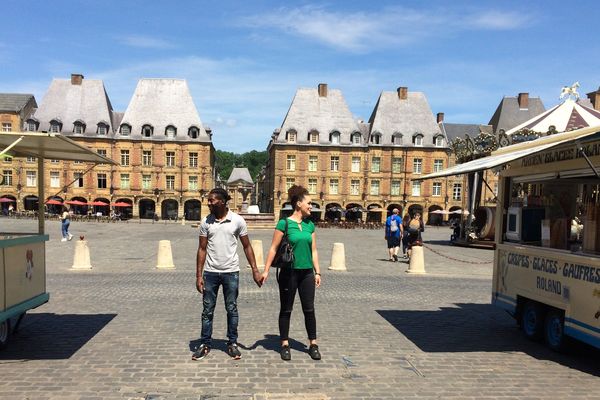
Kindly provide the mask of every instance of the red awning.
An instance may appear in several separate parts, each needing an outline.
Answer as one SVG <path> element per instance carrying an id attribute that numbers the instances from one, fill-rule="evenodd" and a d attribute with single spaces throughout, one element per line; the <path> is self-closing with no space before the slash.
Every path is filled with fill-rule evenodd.
<path id="1" fill-rule="evenodd" d="M 88 203 L 88 205 L 95 206 L 109 206 L 109 203 L 107 203 L 100 201 L 94 201 L 90 203 Z"/>
<path id="2" fill-rule="evenodd" d="M 64 204 L 60 202 L 60 201 L 52 199 L 51 199 L 47 201 L 46 200 L 46 204 L 53 205 L 62 205 Z"/>
<path id="3" fill-rule="evenodd" d="M 112 203 L 112 206 L 119 207 L 132 207 L 132 205 L 124 202 L 115 202 L 117 203 Z"/>
<path id="4" fill-rule="evenodd" d="M 86 206 L 89 205 L 85 202 L 82 202 L 78 200 L 72 200 L 70 201 L 65 201 L 65 204 L 81 206 Z"/>

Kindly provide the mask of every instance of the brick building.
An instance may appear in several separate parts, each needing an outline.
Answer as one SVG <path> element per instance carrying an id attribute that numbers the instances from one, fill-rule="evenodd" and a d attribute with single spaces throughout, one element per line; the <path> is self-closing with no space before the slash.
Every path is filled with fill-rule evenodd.
<path id="1" fill-rule="evenodd" d="M 191 220 L 197 220 L 208 212 L 203 197 L 214 185 L 214 148 L 211 142 L 211 131 L 202 125 L 185 79 L 141 79 L 125 112 L 115 112 L 101 80 L 84 79 L 83 75 L 73 74 L 70 79 L 54 79 L 38 108 L 17 125 L 24 130 L 60 133 L 116 161 L 119 166 L 99 165 L 93 168 L 88 163 L 46 160 L 45 191 L 58 200 L 77 200 L 85 202 L 123 203 L 131 206 L 121 208 L 123 213 L 134 217 L 153 218 L 155 214 L 162 218 L 186 217 Z M 15 198 L 18 209 L 34 209 L 37 201 L 37 170 L 34 158 L 3 163 L 4 174 L 10 171 L 15 179 L 0 188 L 0 195 Z M 109 206 L 93 206 L 93 212 L 109 213 Z M 87 213 L 89 206 L 76 206 L 76 212 Z"/>

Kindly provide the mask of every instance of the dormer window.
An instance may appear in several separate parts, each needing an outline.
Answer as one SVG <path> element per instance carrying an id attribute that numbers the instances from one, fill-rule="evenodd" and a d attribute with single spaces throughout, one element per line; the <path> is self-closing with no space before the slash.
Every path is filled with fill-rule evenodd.
<path id="1" fill-rule="evenodd" d="M 168 126 L 167 126 L 165 130 L 165 134 L 167 138 L 174 138 L 176 135 L 176 129 L 174 126 L 170 125 Z"/>
<path id="2" fill-rule="evenodd" d="M 153 135 L 153 127 L 150 125 L 143 125 L 142 128 L 142 136 L 145 137 L 152 137 Z"/>
<path id="3" fill-rule="evenodd" d="M 434 138 L 434 143 L 435 147 L 443 147 L 444 145 L 444 141 L 442 136 L 440 135 L 439 135 Z"/>
<path id="4" fill-rule="evenodd" d="M 100 135 L 107 135 L 108 131 L 108 126 L 106 123 L 100 122 L 97 126 L 97 134 Z"/>
<path id="5" fill-rule="evenodd" d="M 123 136 L 129 136 L 131 132 L 131 126 L 127 124 L 122 124 L 120 128 L 120 134 Z"/>
<path id="6" fill-rule="evenodd" d="M 26 123 L 26 127 L 27 131 L 37 131 L 38 127 L 38 123 L 34 120 L 33 119 L 29 119 Z"/>
<path id="7" fill-rule="evenodd" d="M 315 131 L 309 133 L 309 139 L 310 143 L 311 143 L 315 144 L 319 142 L 319 133 Z"/>
<path id="8" fill-rule="evenodd" d="M 338 132 L 332 132 L 330 136 L 330 140 L 331 144 L 340 144 L 340 133 Z"/>
<path id="9" fill-rule="evenodd" d="M 359 145 L 361 142 L 361 134 L 357 132 L 356 132 L 351 135 L 351 141 L 353 145 Z"/>
<path id="10" fill-rule="evenodd" d="M 392 137 L 392 144 L 397 145 L 402 144 L 402 134 L 398 133 L 394 133 Z"/>
<path id="11" fill-rule="evenodd" d="M 56 120 L 51 120 L 50 123 L 50 132 L 54 133 L 58 133 L 61 132 L 62 127 L 62 123 L 60 121 Z"/>
<path id="12" fill-rule="evenodd" d="M 371 144 L 380 144 L 381 142 L 381 134 L 377 133 L 375 133 L 371 135 Z"/>
<path id="13" fill-rule="evenodd" d="M 423 135 L 419 134 L 418 134 L 413 137 L 413 142 L 414 146 L 423 146 Z"/>
<path id="14" fill-rule="evenodd" d="M 81 120 L 80 122 L 79 120 L 74 122 L 73 133 L 78 134 L 83 134 L 85 131 L 85 125 Z"/>
<path id="15" fill-rule="evenodd" d="M 199 129 L 196 127 L 190 127 L 188 131 L 188 136 L 193 139 L 194 139 L 198 138 L 199 134 Z"/>
<path id="16" fill-rule="evenodd" d="M 292 130 L 291 130 L 287 132 L 286 137 L 288 143 L 296 143 L 296 139 L 297 135 L 296 131 Z"/>

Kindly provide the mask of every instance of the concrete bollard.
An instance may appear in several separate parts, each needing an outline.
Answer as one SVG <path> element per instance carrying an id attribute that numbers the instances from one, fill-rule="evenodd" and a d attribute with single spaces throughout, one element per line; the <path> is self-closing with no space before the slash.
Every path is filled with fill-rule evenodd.
<path id="1" fill-rule="evenodd" d="M 181 225 L 184 226 L 185 226 L 185 217 L 183 217 L 182 220 Z"/>
<path id="2" fill-rule="evenodd" d="M 76 242 L 73 264 L 71 268 L 73 270 L 91 270 L 92 268 L 90 257 L 90 253 L 87 241 L 82 238 Z"/>
<path id="3" fill-rule="evenodd" d="M 328 268 L 329 270 L 346 271 L 345 252 L 344 243 L 334 243 L 333 248 L 330 265 Z"/>
<path id="4" fill-rule="evenodd" d="M 263 249 L 262 240 L 251 240 L 251 246 L 253 250 L 254 253 L 257 266 L 260 270 L 264 269 L 265 264 L 264 261 Z M 247 264 L 247 268 L 251 268 L 250 264 Z"/>
<path id="5" fill-rule="evenodd" d="M 156 268 L 161 269 L 174 269 L 175 267 L 173 261 L 171 248 L 171 244 L 169 240 L 159 240 L 158 250 L 157 263 Z"/>
<path id="6" fill-rule="evenodd" d="M 424 255 L 423 246 L 412 246 L 410 252 L 410 256 L 409 267 L 406 272 L 412 274 L 426 274 L 424 263 Z"/>

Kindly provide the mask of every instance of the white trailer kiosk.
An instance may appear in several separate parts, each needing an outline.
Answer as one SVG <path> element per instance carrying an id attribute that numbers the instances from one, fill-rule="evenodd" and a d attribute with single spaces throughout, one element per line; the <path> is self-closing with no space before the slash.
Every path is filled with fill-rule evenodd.
<path id="1" fill-rule="evenodd" d="M 556 350 L 562 349 L 566 335 L 600 349 L 600 127 L 596 126 L 548 136 L 498 149 L 489 156 L 423 177 L 427 179 L 443 176 L 477 172 L 494 167 L 499 173 L 499 183 L 492 292 L 492 303 L 508 311 L 517 321 L 526 335 L 533 339 L 544 339 L 547 345 Z"/>
<path id="2" fill-rule="evenodd" d="M 45 201 L 44 184 L 45 180 L 44 159 L 52 159 L 89 162 L 95 164 L 115 164 L 113 161 L 59 134 L 53 133 L 14 132 L 8 133 L 2 132 L 0 136 L 0 156 L 23 157 L 36 157 L 38 170 L 38 231 L 30 233 L 16 233 L 6 232 L 0 226 L 0 348 L 5 348 L 11 334 L 18 326 L 27 310 L 35 308 L 49 301 L 49 294 L 46 290 L 46 274 L 45 243 L 50 237 L 44 233 L 45 217 Z"/>

